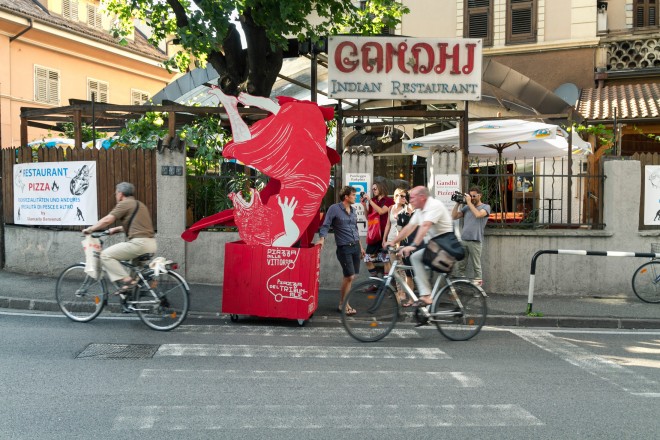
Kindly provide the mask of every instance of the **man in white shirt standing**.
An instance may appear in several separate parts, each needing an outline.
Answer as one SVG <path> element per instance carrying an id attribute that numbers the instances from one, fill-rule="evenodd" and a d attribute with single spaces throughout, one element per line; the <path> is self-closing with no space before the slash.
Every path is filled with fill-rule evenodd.
<path id="1" fill-rule="evenodd" d="M 398 243 L 408 236 L 418 226 L 417 232 L 409 244 L 398 251 L 399 256 L 409 256 L 419 291 L 419 305 L 430 305 L 432 301 L 431 294 L 430 273 L 422 261 L 425 245 L 432 238 L 440 234 L 453 231 L 453 227 L 451 215 L 443 203 L 431 197 L 428 188 L 421 186 L 417 186 L 410 191 L 410 203 L 416 209 L 409 223 L 399 233 L 392 244 Z"/>

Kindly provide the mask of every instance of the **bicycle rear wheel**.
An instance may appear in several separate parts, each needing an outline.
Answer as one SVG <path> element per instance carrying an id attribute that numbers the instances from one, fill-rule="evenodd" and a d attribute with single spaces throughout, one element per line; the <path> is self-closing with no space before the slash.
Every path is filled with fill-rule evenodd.
<path id="1" fill-rule="evenodd" d="M 485 322 L 487 313 L 486 299 L 481 290 L 470 282 L 463 280 L 457 280 L 444 287 L 434 301 L 431 307 L 431 322 L 435 323 L 440 333 L 448 339 L 455 341 L 463 341 L 468 340 L 478 334 Z"/>
<path id="2" fill-rule="evenodd" d="M 172 330 L 182 323 L 189 311 L 189 291 L 181 276 L 174 272 L 170 271 L 160 274 L 156 277 L 146 278 L 151 288 L 147 290 L 144 286 L 140 286 L 136 294 L 137 302 L 132 304 L 141 320 L 152 329 L 162 331 Z"/>
<path id="3" fill-rule="evenodd" d="M 86 273 L 84 264 L 76 264 L 69 267 L 62 272 L 57 280 L 55 292 L 58 305 L 63 313 L 70 319 L 77 322 L 87 322 L 92 320 L 98 316 L 102 311 L 105 304 L 104 296 L 105 290 L 105 282 L 102 276 L 98 279 L 94 279 Z"/>
<path id="4" fill-rule="evenodd" d="M 386 287 L 383 280 L 374 280 L 370 279 L 355 285 L 346 296 L 342 309 L 342 323 L 349 334 L 358 341 L 365 342 L 374 342 L 386 337 L 394 327 L 398 318 L 399 306 L 395 291 L 390 286 Z"/>
<path id="5" fill-rule="evenodd" d="M 641 300 L 648 303 L 660 303 L 660 261 L 653 260 L 644 264 L 637 269 L 633 276 L 632 281 L 633 292 Z"/>

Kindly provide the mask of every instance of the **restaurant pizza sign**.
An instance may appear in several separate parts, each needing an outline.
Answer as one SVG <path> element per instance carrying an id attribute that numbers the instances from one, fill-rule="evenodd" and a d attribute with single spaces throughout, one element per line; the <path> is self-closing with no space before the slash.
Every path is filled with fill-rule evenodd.
<path id="1" fill-rule="evenodd" d="M 481 100 L 482 42 L 478 39 L 424 39 L 400 37 L 372 37 L 334 36 L 329 38 L 328 53 L 329 85 L 328 96 L 332 98 L 450 100 Z"/>

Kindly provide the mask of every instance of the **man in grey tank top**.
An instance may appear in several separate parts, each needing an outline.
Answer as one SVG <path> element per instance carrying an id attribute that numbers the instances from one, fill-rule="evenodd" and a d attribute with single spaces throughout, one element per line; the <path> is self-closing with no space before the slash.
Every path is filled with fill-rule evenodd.
<path id="1" fill-rule="evenodd" d="M 452 211 L 452 219 L 458 219 L 463 218 L 463 226 L 461 234 L 462 244 L 466 252 L 466 257 L 457 263 L 454 273 L 455 276 L 464 277 L 468 262 L 471 264 L 474 274 L 474 283 L 480 286 L 482 285 L 482 276 L 481 259 L 482 245 L 484 238 L 484 232 L 488 217 L 491 211 L 491 207 L 481 201 L 482 192 L 479 187 L 474 186 L 470 188 L 469 193 L 465 195 L 465 206 L 456 203 Z"/>

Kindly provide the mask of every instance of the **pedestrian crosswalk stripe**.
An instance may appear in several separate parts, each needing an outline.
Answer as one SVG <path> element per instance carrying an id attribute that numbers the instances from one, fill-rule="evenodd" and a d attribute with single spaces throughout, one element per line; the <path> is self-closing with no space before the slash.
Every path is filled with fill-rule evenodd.
<path id="1" fill-rule="evenodd" d="M 277 358 L 336 358 L 340 359 L 357 358 L 392 359 L 449 359 L 449 355 L 437 348 L 401 347 L 375 347 L 371 346 L 367 349 L 363 346 L 348 347 L 344 346 L 285 346 L 263 345 L 234 345 L 212 344 L 162 344 L 154 357 L 165 356 L 204 356 L 227 357 L 254 357 Z"/>
<path id="2" fill-rule="evenodd" d="M 210 381 L 226 382 L 230 380 L 248 380 L 252 381 L 267 380 L 284 381 L 288 380 L 297 382 L 309 377 L 317 382 L 324 379 L 334 384 L 337 380 L 337 376 L 341 376 L 341 381 L 343 385 L 353 386 L 356 379 L 360 385 L 364 383 L 365 377 L 376 382 L 380 377 L 389 378 L 397 378 L 396 382 L 387 381 L 388 386 L 400 383 L 404 386 L 409 386 L 411 381 L 422 381 L 440 383 L 444 386 L 451 386 L 465 388 L 479 387 L 483 386 L 483 380 L 471 373 L 461 372 L 417 371 L 383 370 L 264 370 L 230 369 L 222 370 L 218 369 L 208 370 L 180 369 L 143 369 L 138 379 L 145 382 L 154 381 L 161 382 L 170 380 L 175 381 L 202 381 L 206 383 Z"/>
<path id="3" fill-rule="evenodd" d="M 308 338 L 315 337 L 334 337 L 347 336 L 347 332 L 342 327 L 299 327 L 295 328 L 289 327 L 265 326 L 218 325 L 182 325 L 173 331 L 183 333 L 210 334 L 226 334 L 228 335 L 239 334 L 243 336 L 267 336 Z M 413 329 L 393 329 L 388 336 L 388 339 L 395 338 L 420 338 L 420 334 Z"/>
<path id="4" fill-rule="evenodd" d="M 229 404 L 223 405 L 167 406 L 148 406 L 122 407 L 113 423 L 113 430 L 145 430 L 152 429 L 160 431 L 265 429 L 284 430 L 357 429 L 361 430 L 448 427 L 516 427 L 545 425 L 540 420 L 519 406 L 513 404 L 477 405 L 428 405 L 422 404 L 400 405 L 376 405 L 362 404 L 328 405 Z"/>
<path id="5" fill-rule="evenodd" d="M 562 338 L 555 336 L 549 331 L 543 331 L 539 330 L 534 332 L 511 329 L 512 333 L 546 351 L 555 355 L 595 376 L 607 381 L 629 393 L 637 395 L 650 394 L 656 394 L 660 392 L 660 384 L 630 369 L 618 364 L 611 360 L 593 353 Z"/>

